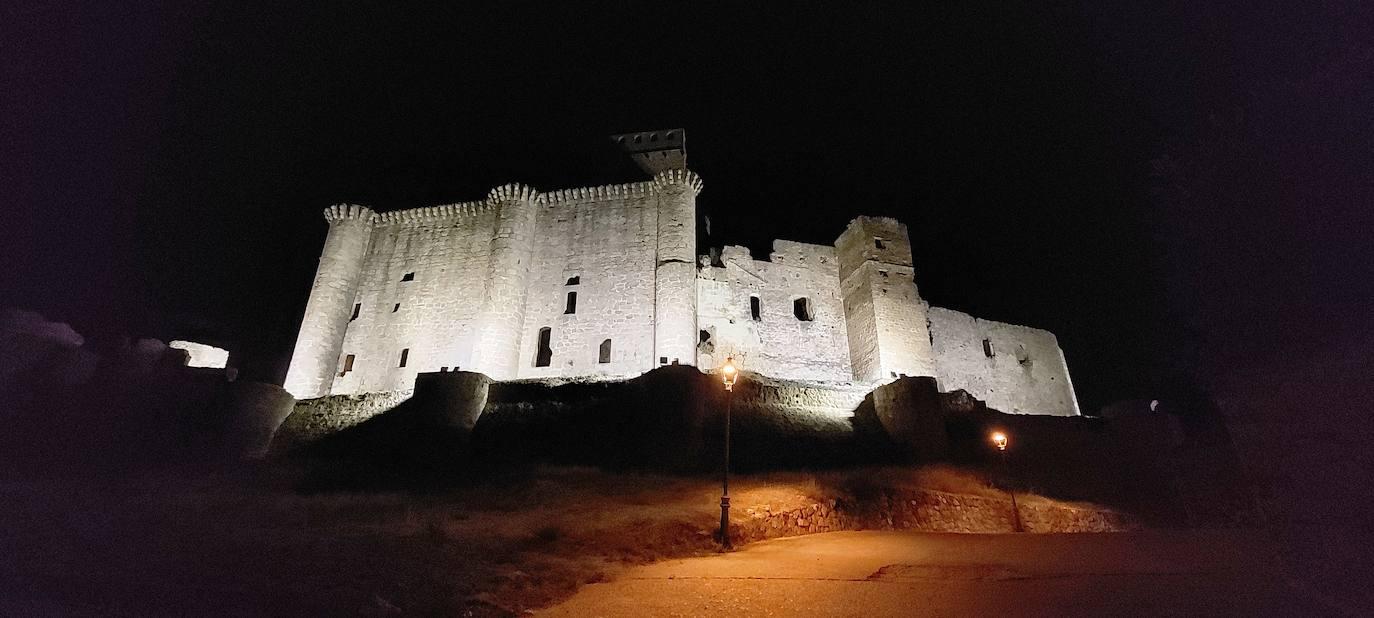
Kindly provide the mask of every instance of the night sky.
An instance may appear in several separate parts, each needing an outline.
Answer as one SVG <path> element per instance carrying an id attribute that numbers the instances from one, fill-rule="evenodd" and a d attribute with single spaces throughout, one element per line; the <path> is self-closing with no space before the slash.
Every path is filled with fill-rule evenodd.
<path id="1" fill-rule="evenodd" d="M 1047 328 L 1059 336 L 1085 411 L 1119 399 L 1153 396 L 1181 381 L 1213 382 L 1274 367 L 1368 353 L 1374 284 L 1374 11 L 1365 3 L 1189 3 L 964 3 L 944 8 L 842 3 L 832 7 L 712 8 L 699 3 L 537 3 L 480 9 L 462 2 L 422 14 L 396 11 L 391 3 L 245 8 L 239 1 L 198 8 L 8 3 L 0 10 L 0 259 L 0 305 L 30 308 L 100 340 L 122 334 L 223 341 L 240 351 L 248 375 L 279 381 L 285 369 L 326 229 L 320 210 L 341 201 L 392 209 L 480 199 L 491 186 L 516 181 L 548 189 L 640 179 L 605 139 L 616 132 L 685 127 L 690 165 L 707 183 L 698 207 L 713 220 L 713 244 L 746 244 L 763 256 L 774 237 L 829 244 L 859 214 L 896 216 L 911 227 L 919 291 L 930 302 L 987 318 Z"/>

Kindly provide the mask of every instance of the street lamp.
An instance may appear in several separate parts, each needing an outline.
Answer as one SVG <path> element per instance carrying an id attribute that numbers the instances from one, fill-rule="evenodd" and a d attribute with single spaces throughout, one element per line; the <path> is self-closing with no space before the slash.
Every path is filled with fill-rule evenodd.
<path id="1" fill-rule="evenodd" d="M 732 549 L 728 531 L 730 502 L 728 488 L 730 452 L 730 427 L 733 387 L 738 378 L 738 371 L 731 356 L 727 358 L 721 370 L 722 379 L 727 393 L 727 403 L 725 416 L 724 437 L 723 489 L 720 503 L 721 513 L 719 537 L 725 549 Z"/>
<path id="2" fill-rule="evenodd" d="M 996 431 L 991 434 L 991 440 L 1000 452 L 1003 470 L 1004 478 L 1010 479 L 1009 468 L 1007 462 L 1007 448 L 1009 441 L 1008 437 L 1004 432 Z M 1008 481 L 1008 493 L 1011 499 L 1011 504 L 1014 517 L 1014 532 L 1023 532 L 1023 528 L 1016 500 L 1015 492 L 1010 488 L 1010 484 Z"/>

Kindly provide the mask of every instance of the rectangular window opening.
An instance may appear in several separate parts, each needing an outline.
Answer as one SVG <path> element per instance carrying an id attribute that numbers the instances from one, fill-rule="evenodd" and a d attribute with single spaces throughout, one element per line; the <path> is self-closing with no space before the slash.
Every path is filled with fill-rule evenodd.
<path id="1" fill-rule="evenodd" d="M 991 358 L 995 356 L 994 350 L 991 343 L 990 339 L 983 339 L 982 343 L 983 349 L 985 356 Z"/>
<path id="2" fill-rule="evenodd" d="M 568 278 L 566 284 L 570 286 L 572 285 L 576 285 L 580 284 L 580 276 L 575 275 Z"/>
<path id="3" fill-rule="evenodd" d="M 538 345 L 535 362 L 535 367 L 549 367 L 551 363 L 552 352 L 551 347 L 551 327 L 544 327 L 540 329 L 538 339 Z"/>
<path id="4" fill-rule="evenodd" d="M 811 303 L 807 297 L 801 297 L 794 300 L 794 316 L 801 321 L 814 321 L 814 315 Z"/>
<path id="5" fill-rule="evenodd" d="M 668 357 L 664 356 L 663 356 L 659 358 L 659 361 L 660 365 L 666 365 L 668 362 Z"/>
<path id="6" fill-rule="evenodd" d="M 415 277 L 415 272 L 408 272 L 403 275 L 401 279 L 402 282 L 406 282 L 413 281 Z"/>
<path id="7" fill-rule="evenodd" d="M 565 314 L 576 314 L 577 296 L 577 292 L 572 291 L 567 293 L 565 312 Z"/>
<path id="8" fill-rule="evenodd" d="M 761 299 L 757 296 L 750 296 L 750 310 L 751 318 L 755 321 L 761 321 Z"/>
<path id="9" fill-rule="evenodd" d="M 408 355 L 410 349 L 406 348 L 401 351 L 398 367 L 406 367 L 408 360 Z"/>
<path id="10" fill-rule="evenodd" d="M 881 250 L 885 248 L 884 240 L 880 238 L 874 237 L 874 244 L 875 248 Z"/>
<path id="11" fill-rule="evenodd" d="M 339 374 L 340 378 L 353 370 L 355 359 L 356 358 L 354 354 L 347 354 L 344 359 L 342 368 Z"/>
<path id="12" fill-rule="evenodd" d="M 610 339 L 605 339 L 600 345 L 599 349 L 598 364 L 606 364 L 611 362 L 612 340 Z"/>
<path id="13" fill-rule="evenodd" d="M 350 322 L 357 319 L 360 315 L 361 305 L 360 303 L 355 303 L 350 320 Z"/>
<path id="14" fill-rule="evenodd" d="M 400 307 L 400 303 L 396 303 L 393 307 L 392 313 L 394 313 L 398 312 Z"/>

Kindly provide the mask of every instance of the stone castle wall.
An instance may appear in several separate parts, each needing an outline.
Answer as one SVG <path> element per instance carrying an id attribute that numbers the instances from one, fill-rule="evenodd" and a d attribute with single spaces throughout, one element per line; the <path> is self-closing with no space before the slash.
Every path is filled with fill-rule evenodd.
<path id="1" fill-rule="evenodd" d="M 727 357 L 734 357 L 744 368 L 761 374 L 799 380 L 852 381 L 844 308 L 840 298 L 837 264 L 833 247 L 778 240 L 768 261 L 753 260 L 745 247 L 725 247 L 721 260 L 724 266 L 703 268 L 698 279 L 698 312 L 703 341 L 698 350 L 698 366 L 710 368 L 721 365 Z M 804 298 L 809 307 L 811 320 L 799 319 L 794 310 L 796 300 Z M 751 298 L 758 298 L 759 318 L 753 319 Z"/>
<path id="2" fill-rule="evenodd" d="M 836 241 L 841 287 L 845 311 L 848 317 L 848 338 L 855 379 L 873 382 L 904 376 L 932 375 L 935 369 L 924 314 L 925 306 L 915 285 L 909 236 L 906 226 L 893 219 L 877 217 L 857 217 Z"/>
<path id="3" fill-rule="evenodd" d="M 407 390 L 412 389 L 416 373 L 470 364 L 477 320 L 487 286 L 491 243 L 498 214 L 491 205 L 481 203 L 456 206 L 435 216 L 383 217 L 374 225 L 371 249 L 362 267 L 361 281 L 356 298 L 357 317 L 350 323 L 336 365 L 347 355 L 354 355 L 353 371 L 334 379 L 331 392 L 337 394 Z M 406 367 L 399 367 L 401 350 L 408 349 Z"/>
<path id="4" fill-rule="evenodd" d="M 931 307 L 928 312 L 936 362 L 936 373 L 940 391 L 965 390 L 992 408 L 1006 413 L 1075 416 L 1080 414 L 1063 354 L 1054 335 L 1048 331 L 976 318 L 954 310 Z"/>
<path id="5" fill-rule="evenodd" d="M 905 376 L 936 376 L 943 390 L 964 389 L 998 409 L 1020 413 L 1077 414 L 1077 406 L 1058 342 L 1046 331 L 975 319 L 959 312 L 929 308 L 917 289 L 907 226 L 885 217 L 856 217 L 832 246 L 777 240 L 768 260 L 754 260 L 744 247 L 726 247 L 719 265 L 697 264 L 695 212 L 702 181 L 689 170 L 667 170 L 644 182 L 547 192 L 514 183 L 495 188 L 481 201 L 382 213 L 359 206 L 333 206 L 325 212 L 331 226 L 285 385 L 300 400 L 330 395 L 411 390 L 419 373 L 461 369 L 483 373 L 495 380 L 565 378 L 627 378 L 669 363 L 714 368 L 732 355 L 754 373 L 781 379 L 871 385 Z M 1000 353 L 984 355 L 983 339 Z"/>

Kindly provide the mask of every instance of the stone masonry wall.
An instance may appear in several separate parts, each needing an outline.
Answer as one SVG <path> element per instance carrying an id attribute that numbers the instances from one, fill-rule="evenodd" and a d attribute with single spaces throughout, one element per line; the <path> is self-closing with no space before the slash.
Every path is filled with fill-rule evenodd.
<path id="1" fill-rule="evenodd" d="M 765 375 L 797 380 L 848 381 L 852 379 L 845 317 L 840 294 L 834 248 L 777 239 L 769 261 L 752 260 L 745 247 L 726 247 L 721 257 L 725 267 L 703 267 L 698 278 L 699 328 L 707 333 L 709 340 L 698 346 L 698 365 L 704 368 L 717 367 L 732 355 L 748 370 Z M 813 321 L 799 320 L 794 313 L 794 300 L 804 297 L 810 302 Z M 760 316 L 756 321 L 751 316 L 751 297 L 759 298 Z"/>
<path id="2" fill-rule="evenodd" d="M 847 321 L 850 356 L 855 379 L 870 382 L 904 376 L 934 375 L 934 363 L 924 315 L 925 307 L 916 287 L 908 233 L 904 225 L 890 218 L 857 217 L 836 241 L 840 283 Z"/>
<path id="3" fill-rule="evenodd" d="M 1006 413 L 1075 416 L 1080 413 L 1063 354 L 1054 335 L 1048 331 L 976 318 L 954 310 L 932 307 L 928 313 L 937 364 L 937 377 L 940 390 L 946 392 L 961 389 L 986 402 L 989 407 Z"/>
<path id="4" fill-rule="evenodd" d="M 934 532 L 979 533 L 1007 533 L 1016 531 L 1011 499 L 951 493 L 924 489 L 907 489 L 878 496 L 869 504 L 858 505 L 843 497 L 823 498 L 803 507 L 777 510 L 770 504 L 751 505 L 735 504 L 737 514 L 732 518 L 731 537 L 740 542 L 831 531 L 900 529 Z M 1021 498 L 1017 505 L 1023 529 L 1027 533 L 1108 532 L 1140 529 L 1140 523 L 1128 515 L 1109 509 L 1052 502 L 1031 501 Z"/>
<path id="5" fill-rule="evenodd" d="M 558 192 L 540 208 L 537 224 L 539 237 L 535 247 L 524 328 L 521 338 L 518 378 L 590 376 L 635 376 L 654 367 L 654 292 L 657 208 L 651 182 L 616 186 L 609 191 Z M 552 355 L 549 367 L 535 367 L 541 328 L 549 328 Z M 605 339 L 610 339 L 610 363 L 599 363 L 600 346 Z M 568 293 L 576 293 L 575 312 L 567 313 Z"/>
<path id="6" fill-rule="evenodd" d="M 382 214 L 374 224 L 372 246 L 365 261 L 357 297 L 358 317 L 350 322 L 338 360 L 351 353 L 355 356 L 352 372 L 334 379 L 332 394 L 411 390 L 416 373 L 470 365 L 476 320 L 486 288 L 491 239 L 497 216 L 491 205 L 481 202 L 438 207 L 439 212 L 423 215 L 409 211 Z M 402 349 L 409 349 L 406 367 L 398 367 Z"/>
<path id="7" fill-rule="evenodd" d="M 293 410 L 280 425 L 272 439 L 272 451 L 284 452 L 297 446 L 311 443 L 359 424 L 394 408 L 412 397 L 413 391 L 409 390 L 354 395 L 335 395 L 296 402 Z"/>

